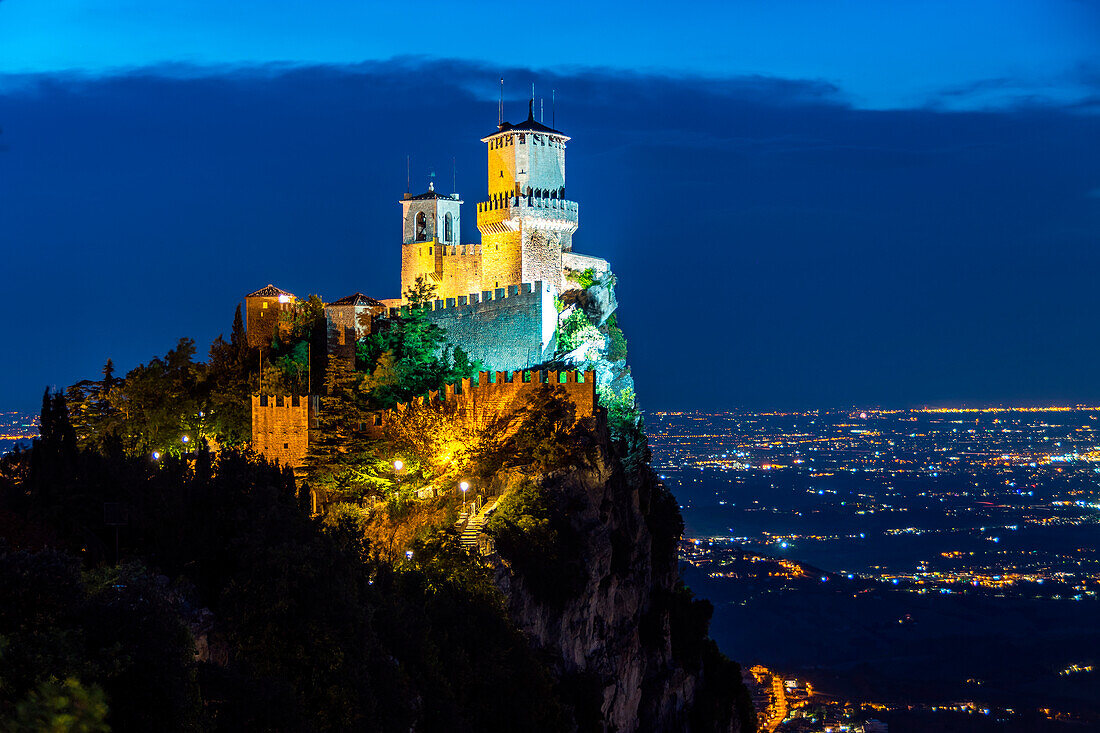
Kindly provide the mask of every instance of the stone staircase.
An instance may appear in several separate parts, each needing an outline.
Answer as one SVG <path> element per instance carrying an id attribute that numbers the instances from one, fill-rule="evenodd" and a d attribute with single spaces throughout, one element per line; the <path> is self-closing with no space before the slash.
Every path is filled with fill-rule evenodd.
<path id="1" fill-rule="evenodd" d="M 467 548 L 480 551 L 484 554 L 484 548 L 480 547 L 479 538 L 483 526 L 489 515 L 497 506 L 499 498 L 496 498 L 471 517 L 465 512 L 459 515 L 460 521 L 467 518 L 466 524 L 460 539 L 461 543 Z"/>

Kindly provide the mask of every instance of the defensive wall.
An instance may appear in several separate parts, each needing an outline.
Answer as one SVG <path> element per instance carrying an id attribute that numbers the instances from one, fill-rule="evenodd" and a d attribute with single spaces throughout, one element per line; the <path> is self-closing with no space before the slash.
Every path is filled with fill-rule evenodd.
<path id="1" fill-rule="evenodd" d="M 596 392 L 596 373 L 592 371 L 515 370 L 511 371 L 480 371 L 476 379 L 463 379 L 438 391 L 431 391 L 416 402 L 451 402 L 457 405 L 456 418 L 470 427 L 481 429 L 491 426 L 495 420 L 521 407 L 542 384 L 558 386 L 576 407 L 575 415 L 577 419 L 594 416 L 598 404 Z M 263 396 L 253 395 L 251 399 L 252 413 L 252 449 L 267 459 L 297 469 L 301 468 L 308 453 L 311 428 L 316 428 L 320 409 L 319 396 Z M 380 438 L 384 433 L 384 425 L 399 412 L 410 408 L 408 404 L 400 404 L 393 410 L 374 414 L 373 420 L 358 427 L 369 437 Z"/>
<path id="2" fill-rule="evenodd" d="M 252 449 L 269 460 L 297 469 L 303 466 L 309 447 L 309 432 L 311 427 L 316 427 L 319 410 L 319 396 L 283 396 L 251 395 Z"/>
<path id="3" fill-rule="evenodd" d="M 451 298 L 439 299 L 427 304 L 429 321 L 446 329 L 446 341 L 461 348 L 473 359 L 481 359 L 486 366 L 511 371 L 541 364 L 554 356 L 558 313 L 554 301 L 556 290 L 540 280 Z M 399 316 L 402 309 L 390 308 L 390 316 Z"/>
<path id="4" fill-rule="evenodd" d="M 597 406 L 596 373 L 592 371 L 515 370 L 511 371 L 481 371 L 476 379 L 466 378 L 457 383 L 445 385 L 441 391 L 432 391 L 410 404 L 439 402 L 454 403 L 457 407 L 456 418 L 470 427 L 481 429 L 491 426 L 495 420 L 520 408 L 541 385 L 552 385 L 560 387 L 567 397 L 576 407 L 575 415 L 577 419 L 594 416 Z M 376 414 L 372 424 L 365 426 L 366 432 L 373 437 L 381 437 L 384 433 L 384 425 L 400 412 L 409 408 L 409 404 L 400 404 L 393 410 Z"/>

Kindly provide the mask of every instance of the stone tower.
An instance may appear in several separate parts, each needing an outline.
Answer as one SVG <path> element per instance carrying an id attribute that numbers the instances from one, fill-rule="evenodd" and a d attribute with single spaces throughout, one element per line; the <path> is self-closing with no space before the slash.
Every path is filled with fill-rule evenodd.
<path id="1" fill-rule="evenodd" d="M 482 236 L 481 276 L 482 290 L 495 289 L 517 284 L 544 281 L 560 291 L 562 284 L 562 252 L 571 250 L 572 236 L 578 226 L 578 204 L 566 199 L 565 166 L 565 144 L 571 138 L 533 119 L 533 100 L 527 120 L 519 124 L 501 123 L 497 132 L 482 139 L 488 148 L 488 200 L 477 205 L 477 224 Z"/>
<path id="2" fill-rule="evenodd" d="M 402 240 L 402 293 L 419 276 L 425 276 L 439 287 L 443 286 L 444 257 L 460 243 L 460 207 L 462 203 L 457 193 L 446 195 L 434 192 L 434 181 L 427 192 L 417 195 L 406 194 L 401 202 L 403 227 Z M 462 283 L 461 292 L 471 292 L 478 289 L 479 282 L 471 288 Z"/>
<path id="3" fill-rule="evenodd" d="M 289 327 L 283 320 L 283 314 L 291 312 L 297 299 L 294 295 L 271 284 L 264 287 L 245 296 L 245 323 L 248 345 L 252 347 L 269 347 L 277 331 L 284 331 Z"/>

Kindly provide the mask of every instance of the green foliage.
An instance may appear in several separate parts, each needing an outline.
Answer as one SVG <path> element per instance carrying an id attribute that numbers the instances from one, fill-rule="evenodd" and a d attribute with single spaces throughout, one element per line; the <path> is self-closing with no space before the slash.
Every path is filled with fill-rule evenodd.
<path id="1" fill-rule="evenodd" d="M 86 686 L 73 676 L 62 681 L 52 678 L 44 680 L 22 700 L 16 703 L 13 717 L 4 726 L 4 730 L 14 733 L 105 733 L 111 730 L 106 720 L 108 709 L 105 693 L 96 685 Z"/>
<path id="2" fill-rule="evenodd" d="M 346 512 L 326 524 L 311 518 L 290 473 L 227 449 L 186 462 L 73 450 L 63 470 L 44 470 L 43 459 L 57 460 L 70 443 L 63 412 L 47 414 L 45 434 L 31 450 L 0 458 L 0 475 L 23 478 L 0 485 L 0 504 L 28 512 L 27 495 L 41 518 L 57 517 L 62 505 L 73 521 L 50 524 L 59 545 L 78 551 L 95 565 L 113 545 L 113 530 L 102 525 L 103 501 L 121 502 L 129 506 L 129 524 L 120 530 L 121 555 L 156 560 L 159 572 L 182 579 L 174 585 L 132 563 L 83 573 L 71 554 L 0 551 L 0 711 L 14 711 L 23 702 L 23 720 L 46 721 L 51 713 L 86 707 L 87 730 L 96 730 L 98 703 L 106 704 L 106 724 L 121 730 L 273 730 L 379 730 L 553 731 L 570 729 L 546 667 L 508 618 L 489 574 L 461 546 L 453 530 L 425 532 L 414 545 L 414 561 L 396 566 L 378 559 L 354 513 Z M 193 664 L 183 617 L 205 605 L 216 621 L 210 644 L 225 644 L 230 665 Z M 87 695 L 63 681 L 75 678 Z M 50 396 L 50 411 L 64 400 Z M 203 705 L 195 694 L 196 672 Z"/>
<path id="3" fill-rule="evenodd" d="M 161 584 L 139 565 L 118 566 L 104 571 L 80 573 L 78 562 L 56 551 L 14 552 L 0 545 L 0 587 L 4 587 L 5 601 L 0 610 L 0 710 L 14 710 L 13 730 L 108 730 L 186 730 L 198 724 L 199 698 L 193 671 L 191 638 Z"/>
<path id="4" fill-rule="evenodd" d="M 373 405 L 384 409 L 425 394 L 430 390 L 438 390 L 445 384 L 472 377 L 483 367 L 480 361 L 472 361 L 462 349 L 448 346 L 444 348 L 445 330 L 429 321 L 425 309 L 413 305 L 386 330 L 375 333 L 361 340 L 357 347 L 357 361 L 367 374 L 363 387 Z"/>
<path id="5" fill-rule="evenodd" d="M 325 304 L 319 295 L 311 294 L 307 299 L 295 301 L 291 309 L 280 312 L 280 317 L 283 324 L 287 329 L 288 335 L 285 340 L 289 343 L 314 340 L 317 336 L 323 334 L 325 326 Z"/>
<path id="6" fill-rule="evenodd" d="M 608 339 L 607 352 L 606 356 L 607 360 L 613 362 L 623 360 L 627 358 L 627 341 L 622 330 L 618 325 L 616 315 L 612 314 L 608 319 L 606 323 L 606 327 Z"/>
<path id="7" fill-rule="evenodd" d="M 639 431 L 641 423 L 641 414 L 637 407 L 635 395 L 633 389 L 627 388 L 617 392 L 610 385 L 598 385 L 596 389 L 599 402 L 607 411 L 609 428 L 614 440 L 625 440 Z"/>
<path id="8" fill-rule="evenodd" d="M 173 350 L 131 370 L 124 378 L 116 378 L 111 360 L 104 366 L 102 379 L 78 381 L 65 392 L 79 447 L 106 453 L 116 449 L 132 455 L 154 452 L 177 455 L 210 438 L 222 446 L 241 447 L 251 439 L 251 421 L 249 411 L 250 371 L 255 371 L 260 361 L 260 351 L 248 348 L 241 309 L 237 307 L 229 343 L 219 335 L 212 343 L 206 364 L 195 361 L 195 347 L 192 339 L 181 339 Z M 307 342 L 299 339 L 266 363 L 271 384 L 286 393 L 298 393 L 297 382 L 304 386 L 302 353 L 308 352 Z M 191 439 L 188 445 L 180 441 L 185 434 Z"/>
<path id="9" fill-rule="evenodd" d="M 568 353 L 586 344 L 591 346 L 585 357 L 594 361 L 599 355 L 599 351 L 604 345 L 604 336 L 597 327 L 593 325 L 583 309 L 575 308 L 560 323 L 557 334 L 557 352 L 562 353 Z"/>
<path id="10" fill-rule="evenodd" d="M 557 504 L 549 492 L 528 480 L 504 497 L 485 525 L 485 530 L 495 541 L 497 550 L 514 568 L 537 600 L 553 607 L 559 607 L 583 591 L 587 581 L 587 572 L 583 554 L 584 543 L 580 534 L 567 520 L 565 508 Z"/>
<path id="11" fill-rule="evenodd" d="M 403 294 L 406 301 L 414 307 L 428 303 L 435 299 L 435 294 L 438 287 L 422 276 L 417 276 L 412 284 L 406 290 Z"/>
<path id="12" fill-rule="evenodd" d="M 576 408 L 560 386 L 544 384 L 533 390 L 529 399 L 514 411 L 501 415 L 482 432 L 484 438 L 473 450 L 474 470 L 487 478 L 504 468 L 529 467 L 532 472 L 541 473 L 592 465 L 597 448 L 594 437 L 585 423 L 576 420 Z"/>
<path id="13" fill-rule="evenodd" d="M 587 289 L 598 282 L 599 278 L 594 268 L 588 268 L 581 272 L 571 271 L 569 274 L 569 279 L 578 284 L 581 289 Z"/>

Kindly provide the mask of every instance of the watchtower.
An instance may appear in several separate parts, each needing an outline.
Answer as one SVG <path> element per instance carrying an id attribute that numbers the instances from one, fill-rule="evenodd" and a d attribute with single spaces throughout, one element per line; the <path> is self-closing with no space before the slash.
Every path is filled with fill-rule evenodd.
<path id="1" fill-rule="evenodd" d="M 271 284 L 264 287 L 245 296 L 246 310 L 246 327 L 248 346 L 253 347 L 265 347 L 270 345 L 277 330 L 286 327 L 280 315 L 293 309 L 297 297 Z"/>
<path id="2" fill-rule="evenodd" d="M 401 202 L 403 227 L 402 246 L 402 293 L 420 275 L 439 285 L 443 279 L 445 248 L 457 246 L 460 240 L 460 207 L 462 203 L 457 193 L 446 195 L 436 192 L 432 181 L 427 192 L 416 195 L 406 194 Z"/>
<path id="3" fill-rule="evenodd" d="M 571 250 L 573 234 L 578 226 L 578 203 L 566 200 L 565 151 L 568 136 L 533 119 L 533 99 L 527 120 L 518 124 L 503 122 L 498 125 L 498 131 L 482 139 L 488 148 L 488 200 L 477 205 L 477 224 L 482 236 L 482 289 L 494 289 L 524 282 L 545 281 L 560 290 L 562 283 L 562 252 Z"/>

